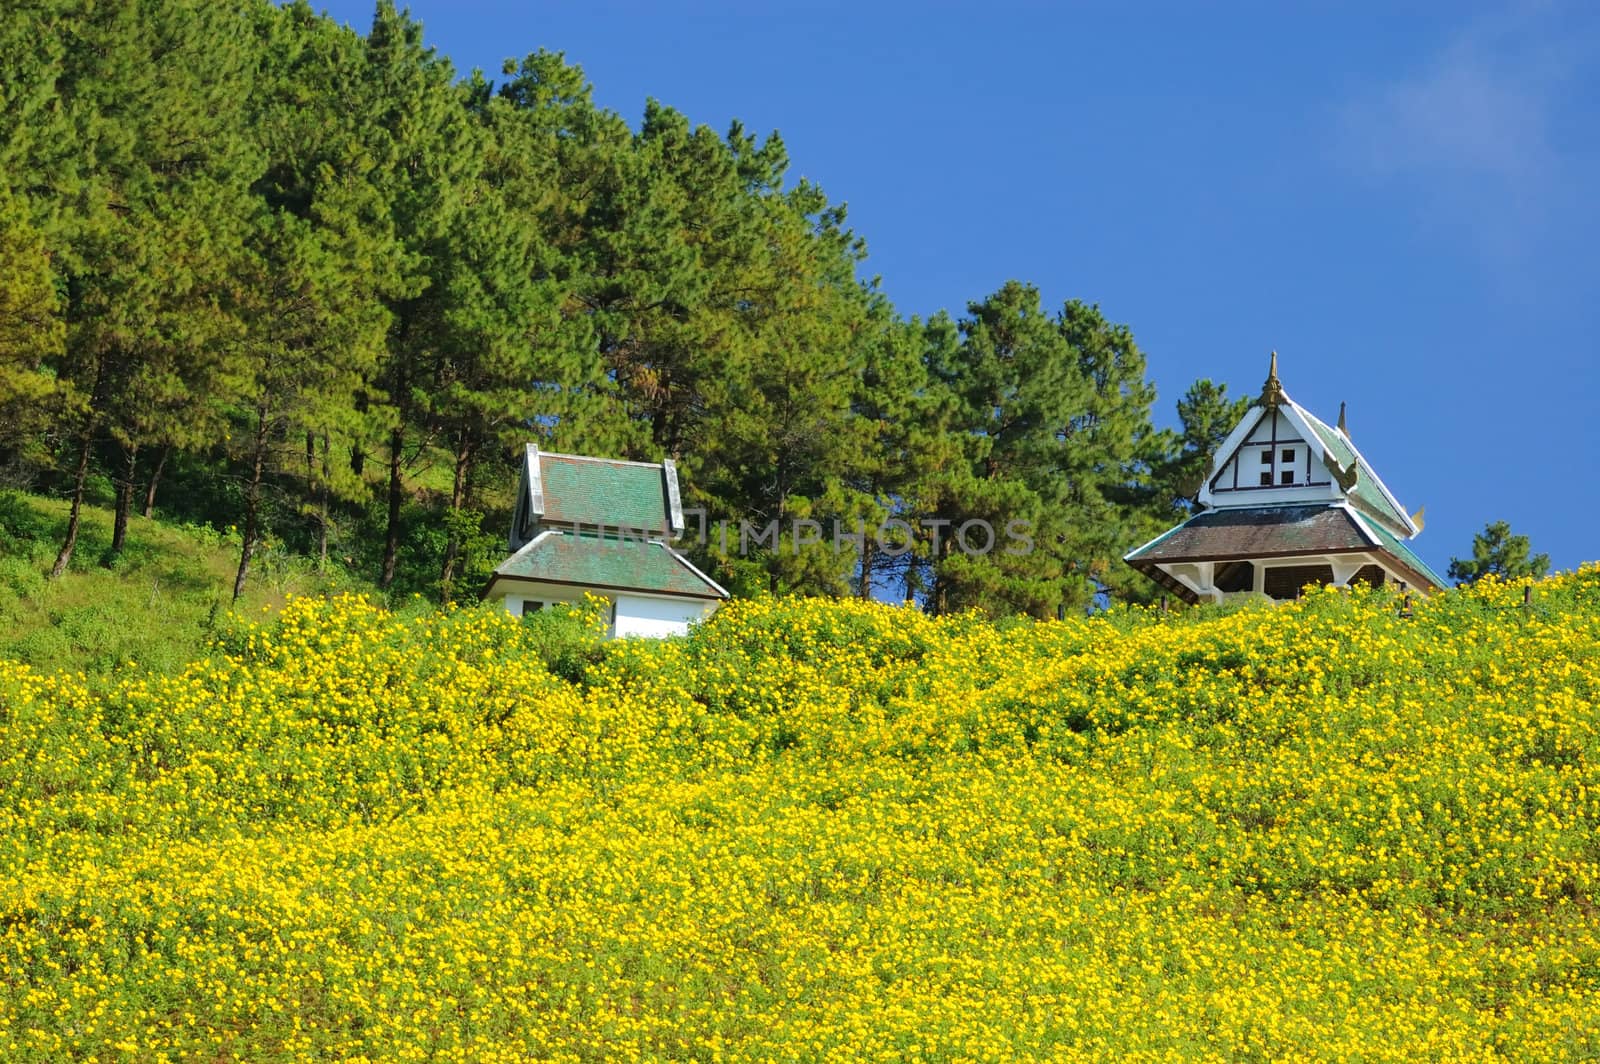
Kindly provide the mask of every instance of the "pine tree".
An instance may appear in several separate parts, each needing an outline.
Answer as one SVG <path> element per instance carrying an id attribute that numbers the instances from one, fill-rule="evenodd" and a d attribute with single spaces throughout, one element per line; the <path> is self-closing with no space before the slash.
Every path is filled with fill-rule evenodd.
<path id="1" fill-rule="evenodd" d="M 1146 380 L 1144 361 L 1127 327 L 1108 323 L 1097 308 L 1072 300 L 1055 317 L 1044 312 L 1034 287 L 1010 281 L 991 297 L 969 305 L 969 316 L 959 323 L 959 344 L 946 343 L 930 350 L 931 383 L 951 403 L 951 426 L 962 443 L 963 457 L 929 479 L 922 550 L 932 575 L 927 605 L 937 612 L 972 607 L 1045 616 L 1087 607 L 1097 596 L 1116 591 L 1123 576 L 1115 564 L 1133 529 L 1142 522 L 1158 437 L 1148 419 L 1154 392 Z"/>
<path id="2" fill-rule="evenodd" d="M 48 462 L 50 456 L 44 445 L 46 432 L 61 397 L 53 369 L 62 352 L 65 329 L 48 250 L 43 235 L 32 225 L 22 204 L 0 188 L 0 454 L 10 462 L 32 467 Z"/>
<path id="3" fill-rule="evenodd" d="M 335 504 L 363 502 L 370 492 L 355 457 L 383 428 L 382 413 L 366 400 L 378 372 L 390 317 L 383 296 L 400 288 L 403 263 L 374 171 L 380 167 L 363 138 L 362 119 L 346 103 L 362 88 L 367 72 L 362 39 L 297 3 L 267 14 L 255 25 L 263 58 L 251 117 L 266 160 L 233 267 L 227 308 L 239 331 L 230 351 L 233 382 L 225 413 L 233 427 L 227 449 L 241 485 L 243 539 L 234 595 L 242 594 L 270 504 L 284 506 L 312 525 L 318 562 L 325 561 Z"/>
<path id="4" fill-rule="evenodd" d="M 994 612 L 1018 611 L 1050 617 L 1070 595 L 1073 583 L 1063 551 L 1066 516 L 1053 506 L 1069 495 L 1060 473 L 1062 438 L 1070 421 L 1088 406 L 1090 389 L 1069 343 L 1041 306 L 1036 288 L 1010 281 L 990 298 L 969 304 L 969 316 L 959 323 L 960 344 L 934 353 L 933 379 L 953 403 L 951 426 L 963 444 L 963 457 L 930 482 L 930 512 L 923 517 L 922 556 L 928 560 L 932 578 L 927 606 L 937 613 L 979 606 Z M 1027 530 L 1030 542 L 1024 545 L 1005 536 L 1008 527 Z M 984 538 L 966 543 L 959 538 L 963 528 Z"/>
<path id="5" fill-rule="evenodd" d="M 1175 406 L 1181 428 L 1176 432 L 1163 435 L 1153 483 L 1152 512 L 1162 520 L 1175 519 L 1193 512 L 1199 492 L 1222 443 L 1242 418 L 1251 404 L 1250 397 L 1229 398 L 1226 385 L 1202 378 L 1193 383 Z"/>
<path id="6" fill-rule="evenodd" d="M 247 74 L 253 59 L 238 42 L 248 40 L 248 19 L 242 11 L 197 0 L 170 0 L 157 6 L 118 0 L 86 9 L 76 18 L 58 78 L 62 119 L 74 149 L 61 158 L 61 271 L 66 281 L 68 337 L 60 375 L 75 412 L 69 527 L 51 573 L 59 576 L 72 561 L 90 458 L 100 438 L 117 448 L 117 515 L 112 551 L 121 548 L 132 498 L 132 472 L 140 446 L 186 419 L 185 397 L 211 365 L 206 355 L 220 322 L 210 281 L 224 252 L 214 239 L 232 210 L 233 196 L 250 174 L 251 157 L 242 140 L 241 104 L 248 96 Z"/>
<path id="7" fill-rule="evenodd" d="M 447 301 L 437 288 L 447 282 L 449 234 L 462 220 L 461 192 L 475 162 L 467 112 L 450 63 L 422 43 L 421 25 L 396 10 L 391 0 L 380 0 L 365 45 L 366 64 L 359 99 L 363 141 L 379 163 L 369 174 L 388 207 L 389 222 L 402 253 L 401 271 L 387 299 L 392 324 L 373 399 L 379 399 L 387 423 L 384 537 L 379 582 L 385 589 L 394 583 L 398 570 L 408 469 L 423 457 L 438 426 L 428 418 L 428 389 L 440 372 L 440 311 Z"/>
<path id="8" fill-rule="evenodd" d="M 312 498 L 359 486 L 359 480 L 337 476 L 330 455 L 332 442 L 349 420 L 355 394 L 376 370 L 388 317 L 367 288 L 362 259 L 350 256 L 339 225 L 331 223 L 326 203 L 311 222 L 288 211 L 262 210 L 255 220 L 239 270 L 234 310 L 244 327 L 239 346 L 240 377 L 231 451 L 243 469 L 242 491 L 244 506 L 241 555 L 233 590 L 235 600 L 242 594 L 263 532 L 264 491 L 272 474 L 305 475 Z"/>
<path id="9" fill-rule="evenodd" d="M 422 299 L 438 301 L 437 312 L 424 316 L 436 331 L 427 344 L 438 352 L 437 378 L 427 391 L 426 416 L 452 451 L 453 472 L 440 586 L 450 596 L 464 540 L 477 532 L 475 511 L 464 515 L 475 464 L 486 451 L 497 456 L 536 436 L 542 444 L 604 451 L 615 439 L 615 406 L 588 317 L 577 312 L 572 278 L 580 212 L 574 204 L 573 171 L 590 167 L 588 140 L 597 120 L 582 74 L 549 53 L 538 53 L 505 70 L 512 77 L 496 96 L 479 76 L 467 83 L 464 101 L 476 124 L 466 143 L 475 154 L 473 172 L 460 174 L 461 208 L 440 247 L 434 282 Z"/>
<path id="10" fill-rule="evenodd" d="M 1071 521 L 1062 546 L 1071 571 L 1087 581 L 1067 606 L 1084 606 L 1083 594 L 1125 598 L 1131 589 L 1141 594 L 1148 584 L 1119 561 L 1131 544 L 1144 541 L 1162 517 L 1151 514 L 1148 503 L 1153 472 L 1161 458 L 1161 439 L 1150 421 L 1156 389 L 1147 381 L 1145 359 L 1127 326 L 1108 322 L 1097 307 L 1074 300 L 1066 302 L 1058 318 L 1058 329 L 1077 357 L 1079 372 L 1089 385 L 1086 407 L 1067 423 L 1058 464 L 1068 493 L 1055 504 Z"/>
<path id="11" fill-rule="evenodd" d="M 861 445 L 844 466 L 842 480 L 848 496 L 832 506 L 852 533 L 858 525 L 863 533 L 854 590 L 863 599 L 893 587 L 916 589 L 920 582 L 917 559 L 903 530 L 890 522 L 916 521 L 924 508 L 924 481 L 948 465 L 959 453 L 957 442 L 945 431 L 950 409 L 941 392 L 928 385 L 929 348 L 955 340 L 954 324 L 943 314 L 928 323 L 898 320 L 886 301 L 875 300 L 865 334 L 866 351 L 852 407 Z"/>
<path id="12" fill-rule="evenodd" d="M 870 443 L 870 426 L 853 416 L 868 345 L 869 293 L 856 283 L 853 268 L 863 253 L 862 245 L 844 226 L 843 209 L 829 205 L 820 188 L 803 181 L 787 193 L 760 195 L 755 205 L 764 235 L 737 272 L 748 298 L 735 312 L 747 338 L 709 393 L 715 428 L 700 448 L 703 466 L 713 471 L 706 487 L 721 494 L 720 503 L 756 526 L 774 522 L 779 534 L 777 547 L 758 555 L 768 590 L 845 594 L 857 559 L 835 550 L 834 526 L 851 520 L 859 509 L 849 491 L 846 472 Z M 736 127 L 728 139 L 739 162 L 756 155 L 755 167 L 774 167 L 757 178 L 757 188 L 777 189 L 785 160 L 772 151 L 775 141 L 759 148 Z"/>
<path id="13" fill-rule="evenodd" d="M 1546 575 L 1551 567 L 1548 554 L 1532 554 L 1528 536 L 1514 534 L 1506 521 L 1496 521 L 1487 525 L 1483 532 L 1474 536 L 1471 558 L 1451 558 L 1447 576 L 1459 585 L 1468 584 L 1490 575 L 1505 579 L 1540 578 Z"/>

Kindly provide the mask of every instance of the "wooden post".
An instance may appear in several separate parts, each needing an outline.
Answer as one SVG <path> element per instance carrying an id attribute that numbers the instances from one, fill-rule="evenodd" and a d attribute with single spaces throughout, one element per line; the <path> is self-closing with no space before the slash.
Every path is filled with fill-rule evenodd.
<path id="1" fill-rule="evenodd" d="M 1399 584 L 1402 595 L 1402 604 L 1399 616 L 1405 618 L 1410 618 L 1412 614 L 1411 607 L 1411 600 L 1406 581 L 1402 580 Z"/>
<path id="2" fill-rule="evenodd" d="M 1532 593 L 1532 585 L 1525 585 L 1523 599 L 1523 607 L 1527 608 L 1531 607 Z"/>
<path id="3" fill-rule="evenodd" d="M 1168 595 L 1162 594 L 1160 601 L 1160 609 L 1162 614 L 1166 614 L 1168 611 Z"/>

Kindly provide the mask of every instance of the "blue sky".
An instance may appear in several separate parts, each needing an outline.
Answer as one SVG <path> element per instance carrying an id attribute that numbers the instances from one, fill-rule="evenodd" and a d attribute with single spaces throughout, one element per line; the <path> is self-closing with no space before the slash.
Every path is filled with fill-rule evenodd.
<path id="1" fill-rule="evenodd" d="M 1581 4 L 841 4 L 528 3 L 508 0 L 411 0 L 428 40 L 465 72 L 476 65 L 497 78 L 501 60 L 547 47 L 585 69 L 599 103 L 636 121 L 651 96 L 722 132 L 732 118 L 784 137 L 794 168 L 845 204 L 886 292 L 904 315 L 960 310 L 1015 277 L 1039 285 L 1048 305 L 1084 298 L 1133 328 L 1160 392 L 1157 419 L 1172 424 L 1174 402 L 1197 376 L 1226 381 L 1236 394 L 1255 394 L 1275 347 L 1288 393 L 1330 422 L 1346 400 L 1352 436 L 1405 506 L 1428 508 L 1417 550 L 1441 570 L 1489 520 L 1506 519 L 1563 569 L 1600 557 L 1595 494 L 1585 481 L 1600 418 L 1600 262 L 1600 6 Z M 365 31 L 373 4 L 349 0 L 325 6 L 332 16 Z"/>

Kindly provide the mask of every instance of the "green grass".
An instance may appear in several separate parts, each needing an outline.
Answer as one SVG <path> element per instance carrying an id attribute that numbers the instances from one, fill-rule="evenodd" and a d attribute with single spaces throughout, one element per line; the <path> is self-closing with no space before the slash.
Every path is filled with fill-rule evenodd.
<path id="1" fill-rule="evenodd" d="M 111 674 L 133 666 L 164 673 L 179 670 L 240 615 L 255 616 L 278 609 L 289 595 L 310 595 L 342 590 L 369 590 L 336 565 L 320 576 L 311 561 L 270 543 L 256 553 L 245 594 L 235 606 L 230 595 L 241 549 L 238 533 L 132 516 L 124 551 L 111 557 L 112 513 L 98 506 L 85 506 L 73 564 L 59 580 L 47 576 L 65 533 L 69 511 L 67 502 L 10 491 L 0 493 L 0 657 L 15 659 L 45 670 Z"/>

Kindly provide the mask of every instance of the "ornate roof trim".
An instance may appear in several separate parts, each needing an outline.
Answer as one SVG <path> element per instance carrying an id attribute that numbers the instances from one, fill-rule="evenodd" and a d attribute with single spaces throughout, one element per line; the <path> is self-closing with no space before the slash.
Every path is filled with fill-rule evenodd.
<path id="1" fill-rule="evenodd" d="M 1287 405 L 1298 413 L 1312 428 L 1317 444 L 1326 450 L 1325 434 L 1336 439 L 1351 451 L 1354 470 L 1360 478 L 1369 480 L 1378 490 L 1382 502 L 1387 502 L 1398 527 L 1404 530 L 1408 538 L 1420 532 L 1420 528 L 1353 443 L 1348 434 L 1330 426 L 1291 399 Z M 1345 490 L 1359 490 L 1359 478 L 1354 488 Z"/>
<path id="2" fill-rule="evenodd" d="M 1349 498 L 1366 480 L 1376 487 L 1377 499 L 1358 498 L 1380 512 L 1373 517 L 1382 521 L 1386 508 L 1394 525 L 1408 537 L 1418 534 L 1420 528 L 1346 434 L 1331 427 L 1287 395 L 1277 375 L 1277 358 L 1274 350 L 1266 383 L 1261 394 L 1217 449 L 1199 495 L 1201 503 L 1208 508 L 1216 505 L 1210 485 L 1233 458 L 1262 418 L 1276 412 L 1282 413 L 1304 437 L 1318 462 L 1327 464 L 1332 440 L 1350 452 L 1349 461 L 1342 461 L 1339 454 L 1330 455 L 1336 464 L 1328 466 L 1335 474 L 1342 492 Z M 1355 478 L 1346 486 L 1345 479 L 1353 474 Z"/>

